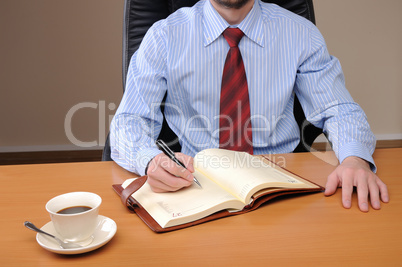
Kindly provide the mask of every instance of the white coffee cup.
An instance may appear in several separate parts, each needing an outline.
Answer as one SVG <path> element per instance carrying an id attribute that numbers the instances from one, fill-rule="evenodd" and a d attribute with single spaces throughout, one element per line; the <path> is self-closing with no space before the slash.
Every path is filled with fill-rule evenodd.
<path id="1" fill-rule="evenodd" d="M 64 240 L 71 242 L 91 242 L 93 238 L 92 235 L 96 228 L 100 205 L 102 201 L 101 197 L 96 194 L 88 192 L 72 192 L 57 196 L 48 201 L 46 205 L 46 210 L 49 212 L 51 220 L 56 231 Z M 87 207 L 91 209 L 82 212 L 67 214 L 62 214 L 59 212 L 73 207 Z"/>

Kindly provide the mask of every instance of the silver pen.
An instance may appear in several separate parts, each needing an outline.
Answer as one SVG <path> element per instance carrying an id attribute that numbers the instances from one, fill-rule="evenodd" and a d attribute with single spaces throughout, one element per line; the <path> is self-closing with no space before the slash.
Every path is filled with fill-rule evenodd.
<path id="1" fill-rule="evenodd" d="M 157 145 L 159 149 L 161 149 L 163 153 L 167 156 L 178 165 L 186 169 L 187 169 L 185 165 L 179 160 L 176 157 L 173 151 L 165 144 L 163 140 L 160 139 L 156 141 L 156 145 Z M 194 177 L 194 181 L 201 189 L 202 187 L 198 180 Z"/>

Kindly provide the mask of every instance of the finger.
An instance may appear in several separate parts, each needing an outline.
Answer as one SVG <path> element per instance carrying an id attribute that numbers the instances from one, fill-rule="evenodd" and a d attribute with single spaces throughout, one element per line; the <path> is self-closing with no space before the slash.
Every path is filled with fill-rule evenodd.
<path id="1" fill-rule="evenodd" d="M 193 163 L 194 160 L 193 157 L 186 155 L 182 153 L 175 153 L 176 157 L 186 166 L 186 169 L 192 173 L 194 172 L 194 168 Z"/>
<path id="2" fill-rule="evenodd" d="M 182 178 L 186 180 L 190 181 L 194 178 L 190 171 L 185 168 L 181 166 L 165 155 L 161 155 L 160 158 L 159 163 L 159 167 L 163 168 L 164 170 L 174 176 Z"/>
<path id="3" fill-rule="evenodd" d="M 329 196 L 335 193 L 340 184 L 339 181 L 338 177 L 335 171 L 329 175 L 327 179 L 327 183 L 326 183 L 324 195 Z"/>
<path id="4" fill-rule="evenodd" d="M 168 192 L 177 191 L 176 189 L 169 186 L 165 184 L 160 181 L 155 179 L 150 179 L 152 178 L 148 177 L 147 182 L 151 188 L 152 191 L 157 193 Z"/>
<path id="5" fill-rule="evenodd" d="M 344 207 L 348 209 L 351 208 L 351 202 L 353 191 L 353 177 L 343 177 L 342 182 L 342 202 Z"/>
<path id="6" fill-rule="evenodd" d="M 161 192 L 170 192 L 177 191 L 181 189 L 190 185 L 192 184 L 183 179 L 175 177 L 172 179 L 174 179 L 172 183 L 166 180 L 170 178 L 164 178 L 160 180 L 158 179 L 153 179 L 149 177 L 147 181 L 150 186 L 152 190 L 152 191 L 160 193 Z"/>
<path id="7" fill-rule="evenodd" d="M 191 185 L 191 181 L 172 175 L 169 170 L 172 166 L 177 165 L 173 168 L 179 168 L 176 163 L 171 164 L 172 161 L 166 156 L 163 154 L 158 155 L 150 162 L 148 172 L 148 183 L 153 191 L 157 192 L 176 191 L 184 187 Z M 166 166 L 170 166 L 167 169 Z"/>
<path id="8" fill-rule="evenodd" d="M 356 182 L 357 180 L 356 187 L 357 185 L 358 204 L 361 211 L 366 212 L 369 210 L 368 203 L 368 179 L 366 174 L 360 173 L 355 174 L 357 175 Z"/>
<path id="9" fill-rule="evenodd" d="M 179 177 L 173 176 L 168 172 L 162 169 L 158 170 L 160 171 L 155 172 L 151 175 L 148 176 L 148 183 L 153 191 L 156 192 L 176 191 L 184 187 L 187 187 L 191 185 L 191 182 L 188 181 Z"/>
<path id="10" fill-rule="evenodd" d="M 169 163 L 169 167 L 165 168 L 170 174 L 178 178 L 180 178 L 184 179 L 188 181 L 192 181 L 194 177 L 192 173 L 188 170 L 187 169 L 180 166 L 172 161 L 175 164 Z"/>
<path id="11" fill-rule="evenodd" d="M 377 210 L 381 208 L 380 201 L 380 191 L 378 186 L 374 179 L 369 179 L 368 183 L 368 187 L 370 198 L 371 205 L 374 209 L 378 209 Z"/>
<path id="12" fill-rule="evenodd" d="M 379 188 L 380 194 L 381 196 L 381 200 L 386 203 L 390 202 L 389 201 L 389 196 L 388 189 L 385 183 L 383 182 L 377 177 L 376 182 L 376 183 Z"/>

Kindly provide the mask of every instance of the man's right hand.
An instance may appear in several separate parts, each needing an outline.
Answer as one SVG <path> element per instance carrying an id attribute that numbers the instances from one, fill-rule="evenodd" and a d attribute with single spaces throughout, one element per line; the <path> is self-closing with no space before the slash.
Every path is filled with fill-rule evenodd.
<path id="1" fill-rule="evenodd" d="M 183 162 L 187 169 L 180 166 L 171 160 L 169 157 L 162 153 L 160 153 L 151 160 L 148 166 L 147 173 L 148 177 L 147 181 L 153 191 L 159 193 L 163 192 L 176 191 L 184 187 L 190 186 L 193 182 L 194 177 L 192 173 L 194 172 L 193 162 L 193 158 L 187 155 L 180 153 L 175 153 L 176 157 L 182 162 Z"/>

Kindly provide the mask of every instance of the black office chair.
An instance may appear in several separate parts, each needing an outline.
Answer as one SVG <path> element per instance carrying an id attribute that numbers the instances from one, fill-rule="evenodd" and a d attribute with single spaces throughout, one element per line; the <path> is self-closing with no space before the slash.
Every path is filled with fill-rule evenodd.
<path id="1" fill-rule="evenodd" d="M 188 7 L 193 5 L 199 0 L 125 0 L 123 31 L 123 87 L 123 92 L 125 87 L 126 77 L 131 57 L 138 48 L 145 34 L 149 28 L 155 22 L 166 17 L 181 7 Z M 317 128 L 308 122 L 302 109 L 299 100 L 295 96 L 294 111 L 294 115 L 300 129 L 301 141 L 293 152 L 307 152 L 318 135 L 322 134 L 322 129 Z M 315 23 L 315 18 L 313 4 L 312 0 L 262 0 L 266 2 L 274 3 L 310 20 L 311 22 Z M 177 152 L 181 150 L 180 144 L 176 135 L 169 127 L 165 119 L 164 119 L 161 132 L 159 138 L 165 141 L 173 150 Z M 111 153 L 108 135 L 103 152 L 102 160 L 112 160 L 110 155 Z M 161 108 L 163 113 L 164 102 L 161 103 Z"/>

